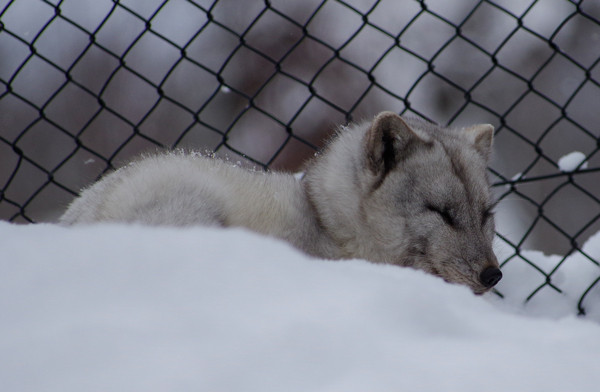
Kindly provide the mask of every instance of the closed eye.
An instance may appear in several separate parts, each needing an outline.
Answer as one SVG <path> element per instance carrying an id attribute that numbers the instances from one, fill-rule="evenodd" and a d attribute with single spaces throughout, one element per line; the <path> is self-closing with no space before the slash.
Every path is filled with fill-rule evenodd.
<path id="1" fill-rule="evenodd" d="M 494 215 L 495 214 L 493 210 L 496 207 L 497 203 L 498 202 L 494 203 L 488 207 L 482 212 L 482 216 L 481 225 L 484 226 Z"/>
<path id="2" fill-rule="evenodd" d="M 450 212 L 448 208 L 440 208 L 430 204 L 429 204 L 425 207 L 430 211 L 436 213 L 441 216 L 445 223 L 452 227 L 456 227 L 456 223 Z"/>
<path id="3" fill-rule="evenodd" d="M 495 213 L 490 209 L 486 209 L 482 214 L 482 220 L 481 225 L 483 226 L 493 217 Z"/>

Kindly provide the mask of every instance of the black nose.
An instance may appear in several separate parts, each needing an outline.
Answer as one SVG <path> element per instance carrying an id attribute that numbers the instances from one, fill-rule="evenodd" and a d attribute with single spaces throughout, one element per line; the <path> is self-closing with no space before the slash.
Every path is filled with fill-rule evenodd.
<path id="1" fill-rule="evenodd" d="M 479 278 L 481 282 L 485 287 L 490 288 L 496 285 L 500 281 L 502 277 L 502 273 L 500 269 L 495 267 L 489 267 L 484 269 Z"/>

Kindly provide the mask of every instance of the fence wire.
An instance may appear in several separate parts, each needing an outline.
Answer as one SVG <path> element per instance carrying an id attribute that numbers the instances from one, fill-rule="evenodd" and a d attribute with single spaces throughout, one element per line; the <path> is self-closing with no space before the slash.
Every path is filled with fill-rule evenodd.
<path id="1" fill-rule="evenodd" d="M 529 301 L 544 289 L 560 293 L 567 284 L 559 277 L 566 264 L 575 259 L 590 269 L 589 278 L 579 283 L 578 312 L 585 314 L 590 292 L 600 296 L 600 263 L 583 243 L 600 229 L 599 133 L 600 113 L 600 6 L 594 1 L 540 0 L 514 1 L 486 0 L 460 2 L 397 0 L 218 1 L 160 0 L 5 0 L 0 2 L 0 218 L 14 222 L 54 221 L 80 189 L 136 154 L 161 147 L 204 149 L 263 168 L 295 170 L 316 151 L 337 124 L 372 116 L 382 110 L 410 113 L 444 124 L 463 126 L 484 121 L 496 126 L 496 152 L 489 171 L 498 199 L 498 236 L 503 250 L 502 269 L 527 265 L 535 278 L 522 299 Z M 553 259 L 552 265 L 543 265 L 529 248 L 564 255 Z"/>

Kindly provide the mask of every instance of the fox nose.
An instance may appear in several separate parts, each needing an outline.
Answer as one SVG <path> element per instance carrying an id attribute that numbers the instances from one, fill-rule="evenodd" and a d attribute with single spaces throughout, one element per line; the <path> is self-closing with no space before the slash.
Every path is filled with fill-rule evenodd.
<path id="1" fill-rule="evenodd" d="M 490 288 L 496 285 L 500 281 L 502 277 L 502 273 L 500 269 L 495 267 L 488 267 L 482 271 L 479 277 L 480 281 L 485 287 Z"/>

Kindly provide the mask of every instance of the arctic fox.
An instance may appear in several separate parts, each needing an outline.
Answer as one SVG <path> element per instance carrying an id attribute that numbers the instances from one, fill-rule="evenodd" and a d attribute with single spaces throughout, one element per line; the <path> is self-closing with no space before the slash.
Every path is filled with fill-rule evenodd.
<path id="1" fill-rule="evenodd" d="M 485 124 L 461 129 L 443 128 L 418 118 L 404 118 L 392 112 L 382 112 L 371 121 L 340 128 L 324 150 L 307 164 L 304 176 L 300 179 L 291 174 L 247 170 L 217 159 L 175 152 L 153 155 L 134 162 L 108 175 L 84 191 L 70 206 L 61 219 L 62 224 L 82 224 L 105 221 L 177 226 L 206 225 L 225 227 L 242 227 L 287 241 L 310 255 L 331 259 L 361 258 L 376 263 L 388 263 L 420 269 L 452 282 L 467 285 L 477 294 L 482 294 L 494 286 L 502 276 L 492 249 L 494 233 L 493 205 L 486 170 L 493 137 L 493 126 Z"/>

